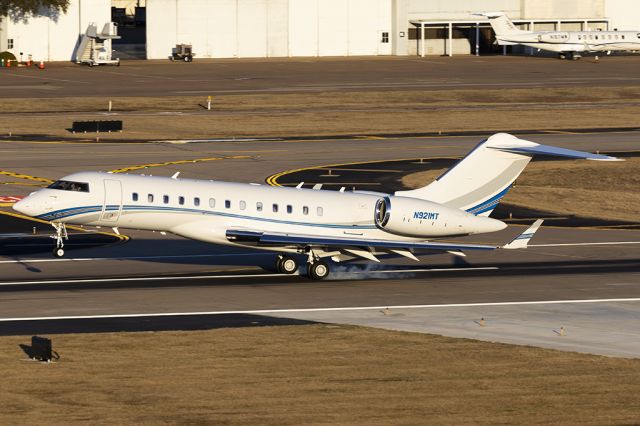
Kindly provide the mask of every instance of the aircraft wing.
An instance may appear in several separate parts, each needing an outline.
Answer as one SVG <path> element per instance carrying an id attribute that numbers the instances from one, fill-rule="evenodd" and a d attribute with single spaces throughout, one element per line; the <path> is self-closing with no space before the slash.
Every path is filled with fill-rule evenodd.
<path id="1" fill-rule="evenodd" d="M 231 229 L 226 231 L 226 236 L 229 241 L 248 246 L 275 248 L 276 247 L 318 250 L 332 254 L 337 253 L 356 256 L 375 261 L 380 261 L 375 257 L 375 253 L 393 253 L 418 261 L 412 251 L 419 250 L 428 250 L 443 251 L 459 256 L 465 256 L 464 251 L 487 251 L 501 248 L 508 249 L 519 249 L 526 248 L 529 241 L 540 227 L 542 220 L 538 220 L 523 233 L 518 236 L 508 244 L 501 246 L 449 242 L 376 240 L 350 237 L 330 237 L 318 235 L 309 235 L 285 233 L 274 233 L 243 229 Z"/>
<path id="2" fill-rule="evenodd" d="M 447 251 L 470 250 L 493 250 L 499 247 L 490 245 L 470 244 L 442 242 L 424 242 L 381 240 L 363 239 L 348 237 L 328 237 L 316 235 L 273 233 L 239 229 L 237 230 L 227 230 L 226 235 L 228 240 L 242 244 L 273 247 L 274 246 L 313 247 L 336 248 L 358 248 L 381 249 L 393 249 L 397 250 L 406 249 L 438 250 Z"/>

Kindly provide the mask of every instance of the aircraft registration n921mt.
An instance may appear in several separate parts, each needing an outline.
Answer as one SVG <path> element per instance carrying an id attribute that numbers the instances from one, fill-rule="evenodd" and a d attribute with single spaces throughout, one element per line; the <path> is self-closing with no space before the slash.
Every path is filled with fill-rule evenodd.
<path id="1" fill-rule="evenodd" d="M 277 271 L 290 274 L 298 270 L 297 258 L 306 258 L 308 275 L 315 279 L 325 279 L 330 273 L 330 260 L 337 262 L 360 259 L 378 262 L 378 255 L 390 254 L 403 256 L 417 261 L 414 251 L 441 251 L 464 256 L 464 251 L 525 248 L 542 221 L 536 221 L 529 229 L 505 246 L 497 246 L 432 241 L 439 238 L 464 236 L 498 231 L 507 227 L 504 222 L 488 217 L 535 154 L 610 161 L 617 158 L 542 145 L 502 133 L 492 136 L 478 145 L 453 167 L 429 185 L 418 189 L 387 194 L 362 191 L 333 191 L 187 179 L 95 172 L 82 172 L 69 175 L 43 189 L 36 191 L 14 205 L 15 211 L 50 222 L 56 230 L 55 256 L 64 256 L 63 241 L 66 237 L 65 223 L 74 224 L 170 232 L 183 237 L 210 243 L 254 248 L 278 252 Z"/>

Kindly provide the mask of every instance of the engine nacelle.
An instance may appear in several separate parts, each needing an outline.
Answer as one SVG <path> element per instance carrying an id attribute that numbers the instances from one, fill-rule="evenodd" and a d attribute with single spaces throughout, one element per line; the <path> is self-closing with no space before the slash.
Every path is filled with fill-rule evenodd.
<path id="1" fill-rule="evenodd" d="M 569 39 L 569 34 L 565 32 L 554 32 L 552 33 L 538 34 L 538 41 L 544 43 L 548 43 L 559 44 L 568 43 Z"/>
<path id="2" fill-rule="evenodd" d="M 472 234 L 498 231 L 507 227 L 503 222 L 486 217 L 477 216 L 455 208 L 448 207 L 444 205 L 424 200 L 406 197 L 387 196 L 378 200 L 375 209 L 375 223 L 378 228 L 392 234 L 409 237 L 424 238 L 467 235 Z"/>

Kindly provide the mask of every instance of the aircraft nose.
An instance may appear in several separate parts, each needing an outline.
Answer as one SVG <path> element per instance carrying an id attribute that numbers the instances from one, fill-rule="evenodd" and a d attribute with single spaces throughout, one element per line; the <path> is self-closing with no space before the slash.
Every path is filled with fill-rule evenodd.
<path id="1" fill-rule="evenodd" d="M 17 202 L 12 206 L 13 210 L 14 210 L 20 213 L 30 216 L 32 216 L 32 211 L 31 204 L 27 197 Z"/>

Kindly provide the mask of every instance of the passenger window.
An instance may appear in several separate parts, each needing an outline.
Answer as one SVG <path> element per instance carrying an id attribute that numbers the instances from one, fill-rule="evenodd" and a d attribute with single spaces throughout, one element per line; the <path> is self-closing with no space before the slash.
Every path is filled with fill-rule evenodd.
<path id="1" fill-rule="evenodd" d="M 169 197 L 168 195 L 164 195 L 163 198 L 163 202 L 164 204 L 168 204 L 169 202 Z"/>
<path id="2" fill-rule="evenodd" d="M 148 194 L 148 201 L 149 203 L 153 203 L 154 199 L 154 195 L 152 194 Z"/>
<path id="3" fill-rule="evenodd" d="M 261 202 L 257 202 L 256 205 L 256 210 L 260 212 L 261 211 L 263 210 L 263 203 Z"/>
<path id="4" fill-rule="evenodd" d="M 215 208 L 215 200 L 214 198 L 210 198 L 209 201 L 209 207 L 211 208 Z"/>
<path id="5" fill-rule="evenodd" d="M 229 209 L 231 206 L 231 201 L 229 200 L 225 200 L 225 208 Z"/>
<path id="6" fill-rule="evenodd" d="M 196 197 L 194 199 L 194 206 L 200 206 L 200 198 Z"/>
<path id="7" fill-rule="evenodd" d="M 621 38 L 624 39 L 625 39 L 625 35 L 621 35 Z"/>
<path id="8" fill-rule="evenodd" d="M 307 215 L 309 214 L 309 210 L 308 206 L 303 206 L 303 215 Z"/>
<path id="9" fill-rule="evenodd" d="M 246 202 L 244 201 L 240 201 L 239 206 L 241 210 L 245 210 L 246 208 Z"/>
<path id="10" fill-rule="evenodd" d="M 276 213 L 278 212 L 278 204 L 273 204 L 272 207 L 273 212 Z"/>
<path id="11" fill-rule="evenodd" d="M 185 201 L 185 198 L 183 196 L 179 196 L 178 201 L 180 205 L 184 205 Z"/>
<path id="12" fill-rule="evenodd" d="M 319 216 L 323 216 L 323 208 L 321 207 L 317 207 L 317 215 Z"/>
<path id="13" fill-rule="evenodd" d="M 133 202 L 138 201 L 138 193 L 134 193 L 136 192 L 132 193 L 132 200 L 135 201 Z"/>
<path id="14" fill-rule="evenodd" d="M 293 208 L 292 205 L 287 205 L 287 213 L 290 214 L 293 212 Z"/>

